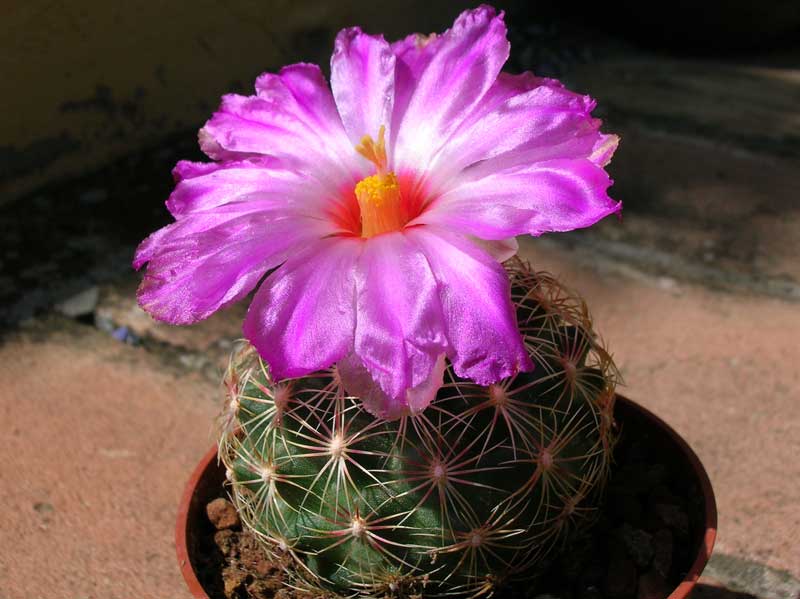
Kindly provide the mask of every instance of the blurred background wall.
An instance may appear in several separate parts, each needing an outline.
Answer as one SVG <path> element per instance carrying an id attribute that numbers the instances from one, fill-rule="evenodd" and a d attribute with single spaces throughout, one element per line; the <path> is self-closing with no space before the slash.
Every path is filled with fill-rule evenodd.
<path id="1" fill-rule="evenodd" d="M 331 41 L 340 28 L 356 24 L 394 39 L 410 31 L 430 32 L 444 29 L 469 2 L 433 0 L 409 0 L 388 10 L 383 2 L 360 0 L 261 0 L 172 2 L 168 1 L 130 2 L 93 0 L 57 3 L 51 0 L 11 1 L 0 3 L 0 67 L 4 104 L 0 125 L 0 200 L 9 200 L 52 179 L 77 174 L 155 142 L 174 132 L 198 127 L 210 115 L 222 93 L 250 89 L 257 74 L 300 60 L 328 64 Z"/>
<path id="2" fill-rule="evenodd" d="M 257 74 L 300 60 L 328 65 L 331 41 L 340 28 L 356 24 L 394 40 L 409 31 L 440 31 L 451 23 L 456 14 L 474 3 L 458 0 L 408 0 L 392 3 L 358 0 L 198 0 L 191 2 L 125 2 L 32 0 L 0 3 L 0 70 L 2 78 L 4 113 L 0 121 L 0 204 L 51 181 L 81 173 L 109 162 L 114 158 L 154 144 L 175 133 L 197 128 L 210 114 L 222 92 L 248 90 Z M 767 2 L 717 1 L 698 3 L 679 0 L 655 11 L 648 3 L 622 1 L 600 6 L 583 1 L 567 5 L 553 0 L 495 2 L 515 15 L 514 24 L 566 18 L 672 54 L 713 54 L 721 58 L 732 52 L 773 45 L 799 31 L 800 3 L 788 0 L 771 0 Z M 627 80 L 618 93 L 630 93 Z M 587 84 L 599 79 L 586 72 Z M 712 111 L 727 106 L 712 102 Z M 755 73 L 754 85 L 763 74 Z"/>

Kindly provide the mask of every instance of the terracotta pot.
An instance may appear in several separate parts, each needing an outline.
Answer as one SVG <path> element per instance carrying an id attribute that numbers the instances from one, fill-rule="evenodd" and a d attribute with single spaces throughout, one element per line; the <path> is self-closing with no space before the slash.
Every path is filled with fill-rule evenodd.
<path id="1" fill-rule="evenodd" d="M 704 513 L 691 541 L 693 562 L 682 582 L 673 590 L 668 599 L 687 599 L 709 559 L 716 538 L 717 518 L 715 498 L 709 479 L 699 459 L 685 441 L 670 427 L 658 417 L 629 399 L 618 395 L 615 410 L 615 418 L 624 430 L 641 430 L 646 426 L 652 439 L 673 455 L 676 461 L 682 460 L 685 464 L 685 471 L 701 491 L 704 504 Z M 216 447 L 212 447 L 201 460 L 186 485 L 178 511 L 175 540 L 179 565 L 192 596 L 198 599 L 210 599 L 198 579 L 194 566 L 201 537 L 207 534 L 211 526 L 205 514 L 205 506 L 211 500 L 219 496 L 224 480 L 224 470 L 216 461 Z"/>

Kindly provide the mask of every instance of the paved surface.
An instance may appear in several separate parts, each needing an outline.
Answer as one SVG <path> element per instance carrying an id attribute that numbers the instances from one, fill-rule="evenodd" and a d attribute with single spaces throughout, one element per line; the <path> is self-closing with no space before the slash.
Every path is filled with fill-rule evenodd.
<path id="1" fill-rule="evenodd" d="M 174 557 L 172 530 L 179 492 L 194 463 L 211 442 L 211 426 L 220 394 L 215 378 L 228 341 L 238 335 L 238 315 L 223 314 L 202 328 L 176 330 L 172 340 L 164 328 L 140 326 L 145 342 L 133 347 L 98 329 L 56 315 L 28 323 L 0 349 L 0 369 L 4 459 L 0 468 L 0 598 L 57 597 L 110 599 L 128 597 L 181 597 L 184 592 Z M 797 551 L 799 489 L 790 482 L 800 478 L 800 417 L 794 408 L 800 389 L 798 371 L 790 367 L 800 326 L 799 305 L 777 299 L 715 292 L 671 279 L 627 271 L 587 250 L 571 250 L 546 242 L 523 243 L 522 254 L 540 268 L 552 271 L 586 297 L 626 379 L 625 392 L 666 419 L 691 443 L 707 467 L 717 494 L 721 530 L 711 571 L 720 584 L 767 599 L 788 597 L 799 589 L 800 555 Z M 124 281 L 102 290 L 98 312 L 135 326 L 141 317 Z M 710 586 L 705 596 L 736 596 Z"/>
<path id="2" fill-rule="evenodd" d="M 173 541 L 176 507 L 182 487 L 196 460 L 210 446 L 212 421 L 215 414 L 214 385 L 195 374 L 179 374 L 164 367 L 156 355 L 126 345 L 97 330 L 68 322 L 52 320 L 34 326 L 0 349 L 0 367 L 3 458 L 0 473 L 0 596 L 4 599 L 40 598 L 69 599 L 175 598 L 186 596 L 176 564 Z"/>
<path id="3" fill-rule="evenodd" d="M 677 76 L 672 62 L 625 65 L 611 61 L 589 73 L 573 70 L 573 78 L 607 101 L 612 128 L 623 133 L 623 146 L 614 164 L 618 196 L 626 202 L 624 222 L 607 221 L 592 231 L 524 242 L 521 251 L 537 268 L 549 270 L 585 296 L 626 380 L 623 392 L 659 414 L 685 437 L 701 457 L 715 486 L 720 517 L 718 545 L 698 596 L 708 599 L 796 599 L 800 590 L 800 414 L 799 410 L 800 272 L 796 258 L 800 243 L 800 213 L 798 209 L 797 70 L 759 70 L 746 78 L 712 65 L 693 65 L 663 102 L 663 82 Z M 125 269 L 134 242 L 164 215 L 160 206 L 169 178 L 126 192 L 125 172 L 140 176 L 142 167 L 135 161 L 117 165 L 113 174 L 42 193 L 26 205 L 25 217 L 0 210 L 0 223 L 15 223 L 15 236 L 5 236 L 2 258 L 14 267 L 0 275 L 0 292 L 7 310 L 0 318 L 9 331 L 0 350 L 0 599 L 107 599 L 187 597 L 174 558 L 172 534 L 178 497 L 192 467 L 211 442 L 212 423 L 220 397 L 219 374 L 232 340 L 239 336 L 242 306 L 191 329 L 178 329 L 155 324 L 135 306 L 136 276 Z M 753 77 L 771 89 L 771 110 L 746 111 L 758 93 Z M 732 133 L 744 113 L 761 122 L 780 117 L 790 124 L 759 127 L 749 120 L 738 136 Z M 148 162 L 151 172 L 175 160 L 174 147 Z M 73 221 L 65 214 L 53 236 L 48 224 L 66 206 L 77 212 Z M 703 116 L 724 95 L 726 109 L 711 123 Z M 121 217 L 110 208 L 123 197 Z M 39 249 L 33 256 L 25 249 L 35 243 Z M 625 94 L 615 87 L 624 79 Z"/>

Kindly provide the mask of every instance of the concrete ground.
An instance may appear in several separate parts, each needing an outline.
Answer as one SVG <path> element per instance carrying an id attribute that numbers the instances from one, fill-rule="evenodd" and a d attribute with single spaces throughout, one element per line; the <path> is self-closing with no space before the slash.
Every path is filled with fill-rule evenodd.
<path id="1" fill-rule="evenodd" d="M 212 423 L 222 397 L 217 378 L 229 341 L 238 335 L 239 314 L 224 314 L 196 329 L 169 329 L 144 321 L 125 282 L 102 288 L 96 313 L 135 328 L 142 318 L 139 332 L 147 341 L 134 347 L 100 330 L 55 314 L 25 324 L 0 350 L 3 459 L 0 474 L 0 595 L 4 599 L 56 597 L 109 599 L 131 597 L 181 597 L 186 595 L 176 564 L 172 536 L 176 506 L 183 484 L 197 459 L 212 442 Z M 800 417 L 794 407 L 800 392 L 800 377 L 794 367 L 800 321 L 799 305 L 785 300 L 713 291 L 695 285 L 621 269 L 590 252 L 536 241 L 523 243 L 522 254 L 538 268 L 549 270 L 585 296 L 625 378 L 623 392 L 662 416 L 686 438 L 706 466 L 717 494 L 720 535 L 708 573 L 730 591 L 710 597 L 736 597 L 735 590 L 765 599 L 789 598 L 800 589 L 800 555 L 798 548 L 800 489 L 793 483 L 800 478 Z"/>
<path id="2" fill-rule="evenodd" d="M 624 221 L 609 220 L 590 232 L 523 241 L 520 252 L 538 268 L 551 271 L 585 297 L 625 379 L 624 393 L 663 417 L 692 445 L 707 468 L 718 499 L 719 539 L 697 597 L 716 599 L 796 599 L 800 593 L 800 414 L 796 408 L 800 392 L 800 274 L 796 258 L 800 243 L 800 208 L 797 203 L 798 143 L 794 132 L 800 75 L 791 69 L 764 69 L 742 78 L 700 62 L 681 72 L 696 77 L 684 85 L 684 98 L 670 97 L 669 106 L 695 106 L 686 114 L 663 114 L 661 81 L 653 73 L 668 77 L 675 64 L 652 59 L 645 78 L 635 65 L 605 62 L 590 73 L 602 106 L 606 88 L 611 123 L 624 137 L 614 170 L 619 196 L 626 201 Z M 132 250 L 127 238 L 113 246 L 114 229 L 97 225 L 91 233 L 111 262 L 93 257 L 91 276 L 61 281 L 57 298 L 41 281 L 75 267 L 72 253 L 55 266 L 40 255 L 19 278 L 0 277 L 10 295 L 7 332 L 0 354 L 0 599 L 107 599 L 188 597 L 176 564 L 172 535 L 178 498 L 192 467 L 212 442 L 213 421 L 221 401 L 220 372 L 232 340 L 239 336 L 243 305 L 192 328 L 172 328 L 154 323 L 135 306 L 136 276 L 124 266 Z M 748 121 L 743 136 L 731 136 L 738 113 L 703 129 L 691 125 L 704 119 L 703 107 L 725 95 L 727 107 L 748 104 L 754 77 L 773 87 L 772 110 L 752 118 L 785 118 L 788 127 L 756 128 Z M 41 195 L 25 208 L 46 217 L 56 203 L 77 206 L 112 201 L 73 190 Z M 602 79 L 602 68 L 613 74 L 622 69 L 628 92 L 615 95 L 614 76 Z M 17 237 L 48 242 L 42 230 L 28 229 Z M 154 205 L 161 200 L 150 187 L 141 191 Z M 0 222 L 14 217 L 3 211 Z"/>

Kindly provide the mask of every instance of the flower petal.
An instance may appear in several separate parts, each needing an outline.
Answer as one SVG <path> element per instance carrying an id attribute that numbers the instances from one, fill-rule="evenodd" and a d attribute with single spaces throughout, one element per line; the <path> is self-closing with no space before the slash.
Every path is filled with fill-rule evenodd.
<path id="1" fill-rule="evenodd" d="M 417 243 L 423 250 L 439 285 L 439 293 L 451 347 L 448 354 L 457 375 L 473 380 L 482 385 L 488 385 L 522 370 L 530 370 L 533 366 L 525 349 L 517 327 L 515 313 L 510 297 L 510 283 L 504 270 L 493 258 L 461 236 L 435 227 L 415 227 L 407 230 L 406 235 Z"/>
<path id="2" fill-rule="evenodd" d="M 184 180 L 202 176 L 209 174 L 222 168 L 226 168 L 226 163 L 210 162 L 197 162 L 186 160 L 180 160 L 173 169 L 172 173 L 175 184 Z M 237 163 L 246 166 L 260 166 L 257 161 L 243 160 Z M 229 164 L 238 164 L 234 162 Z"/>
<path id="3" fill-rule="evenodd" d="M 443 385 L 444 373 L 446 369 L 446 365 L 445 354 L 440 354 L 437 359 L 427 378 L 408 390 L 406 394 L 406 400 L 407 412 L 413 415 L 421 412 L 433 401 L 438 391 Z"/>
<path id="4" fill-rule="evenodd" d="M 259 97 L 272 102 L 281 104 L 285 108 L 289 108 L 301 120 L 319 133 L 321 138 L 336 141 L 342 147 L 348 146 L 347 139 L 331 91 L 319 66 L 314 64 L 299 63 L 283 67 L 279 74 L 265 73 L 258 77 L 255 84 L 256 92 Z"/>
<path id="5" fill-rule="evenodd" d="M 240 299 L 252 290 L 267 270 L 281 263 L 292 248 L 323 236 L 330 227 L 327 222 L 309 219 L 283 218 L 264 212 L 249 213 L 217 211 L 193 215 L 157 231 L 139 246 L 134 265 L 138 268 L 148 261 L 148 267 L 137 293 L 139 304 L 156 319 L 175 324 L 190 324 L 206 318 L 216 311 Z"/>
<path id="6" fill-rule="evenodd" d="M 513 257 L 518 252 L 519 246 L 516 237 L 511 237 L 506 239 L 492 240 L 485 240 L 472 236 L 468 236 L 469 241 L 481 248 L 496 260 L 501 263 Z"/>
<path id="7" fill-rule="evenodd" d="M 429 162 L 456 128 L 472 111 L 495 81 L 509 54 L 509 46 L 502 12 L 498 15 L 492 7 L 483 6 L 462 13 L 451 28 L 439 36 L 425 40 L 419 37 L 407 39 L 393 46 L 397 56 L 396 77 L 396 95 L 393 119 L 396 136 L 394 165 L 399 170 L 426 170 Z"/>
<path id="8" fill-rule="evenodd" d="M 262 155 L 274 157 L 285 165 L 301 170 L 325 183 L 338 188 L 346 182 L 352 183 L 360 168 L 337 114 L 331 110 L 332 98 L 318 67 L 300 64 L 287 67 L 278 75 L 262 74 L 256 84 L 258 95 L 246 96 L 231 94 L 223 96 L 220 108 L 205 125 L 199 135 L 201 148 L 213 159 L 224 160 L 239 159 Z"/>
<path id="9" fill-rule="evenodd" d="M 511 157 L 518 164 L 561 158 L 585 158 L 590 156 L 604 136 L 598 131 L 602 121 L 591 116 L 595 103 L 589 96 L 580 95 L 567 90 L 558 81 L 538 78 L 529 73 L 521 75 L 501 74 L 481 103 L 453 134 L 436 157 L 431 168 L 435 169 L 439 178 L 451 180 L 453 175 L 475 163 L 497 157 L 502 157 L 502 164 L 509 166 Z M 605 152 L 609 159 L 614 150 L 609 147 L 611 153 Z"/>
<path id="10" fill-rule="evenodd" d="M 173 171 L 178 182 L 167 202 L 167 207 L 177 220 L 190 214 L 217 209 L 227 205 L 257 204 L 264 210 L 274 209 L 317 217 L 322 217 L 330 207 L 335 197 L 317 182 L 296 171 L 276 166 L 269 158 L 252 159 L 212 164 L 180 162 Z"/>
<path id="11" fill-rule="evenodd" d="M 432 402 L 443 383 L 443 379 L 446 368 L 445 354 L 439 355 L 428 377 L 415 387 L 408 389 L 403 398 L 390 398 L 372 378 L 369 372 L 360 360 L 354 353 L 337 362 L 337 371 L 347 393 L 360 399 L 365 409 L 375 417 L 389 420 L 408 415 L 414 415 L 420 413 Z"/>
<path id="12" fill-rule="evenodd" d="M 358 266 L 357 301 L 358 315 L 355 336 L 355 352 L 373 378 L 390 397 L 402 399 L 409 388 L 417 386 L 428 378 L 437 358 L 448 346 L 437 284 L 424 253 L 402 233 L 396 232 L 376 236 L 366 241 Z"/>
<path id="13" fill-rule="evenodd" d="M 331 61 L 331 86 L 338 110 L 352 145 L 351 149 L 359 144 L 364 135 L 369 135 L 376 140 L 381 126 L 385 126 L 387 137 L 390 131 L 395 81 L 395 58 L 389 45 L 382 36 L 374 36 L 363 33 L 358 27 L 341 30 L 337 36 Z"/>
<path id="14" fill-rule="evenodd" d="M 356 264 L 364 243 L 360 239 L 331 237 L 319 241 L 292 256 L 276 271 L 266 279 L 256 294 L 247 314 L 243 328 L 245 337 L 255 346 L 277 379 L 301 376 L 329 366 L 341 359 L 352 350 L 356 321 L 355 305 L 356 283 Z"/>
<path id="15" fill-rule="evenodd" d="M 599 166 L 587 158 L 575 160 L 551 160 L 492 173 L 485 173 L 484 162 L 471 170 L 467 181 L 437 199 L 415 222 L 440 225 L 455 229 L 483 239 L 496 240 L 522 234 L 539 235 L 546 232 L 566 231 L 589 226 L 608 215 L 620 211 L 621 204 L 611 199 L 606 192 L 612 182 L 607 173 Z"/>

